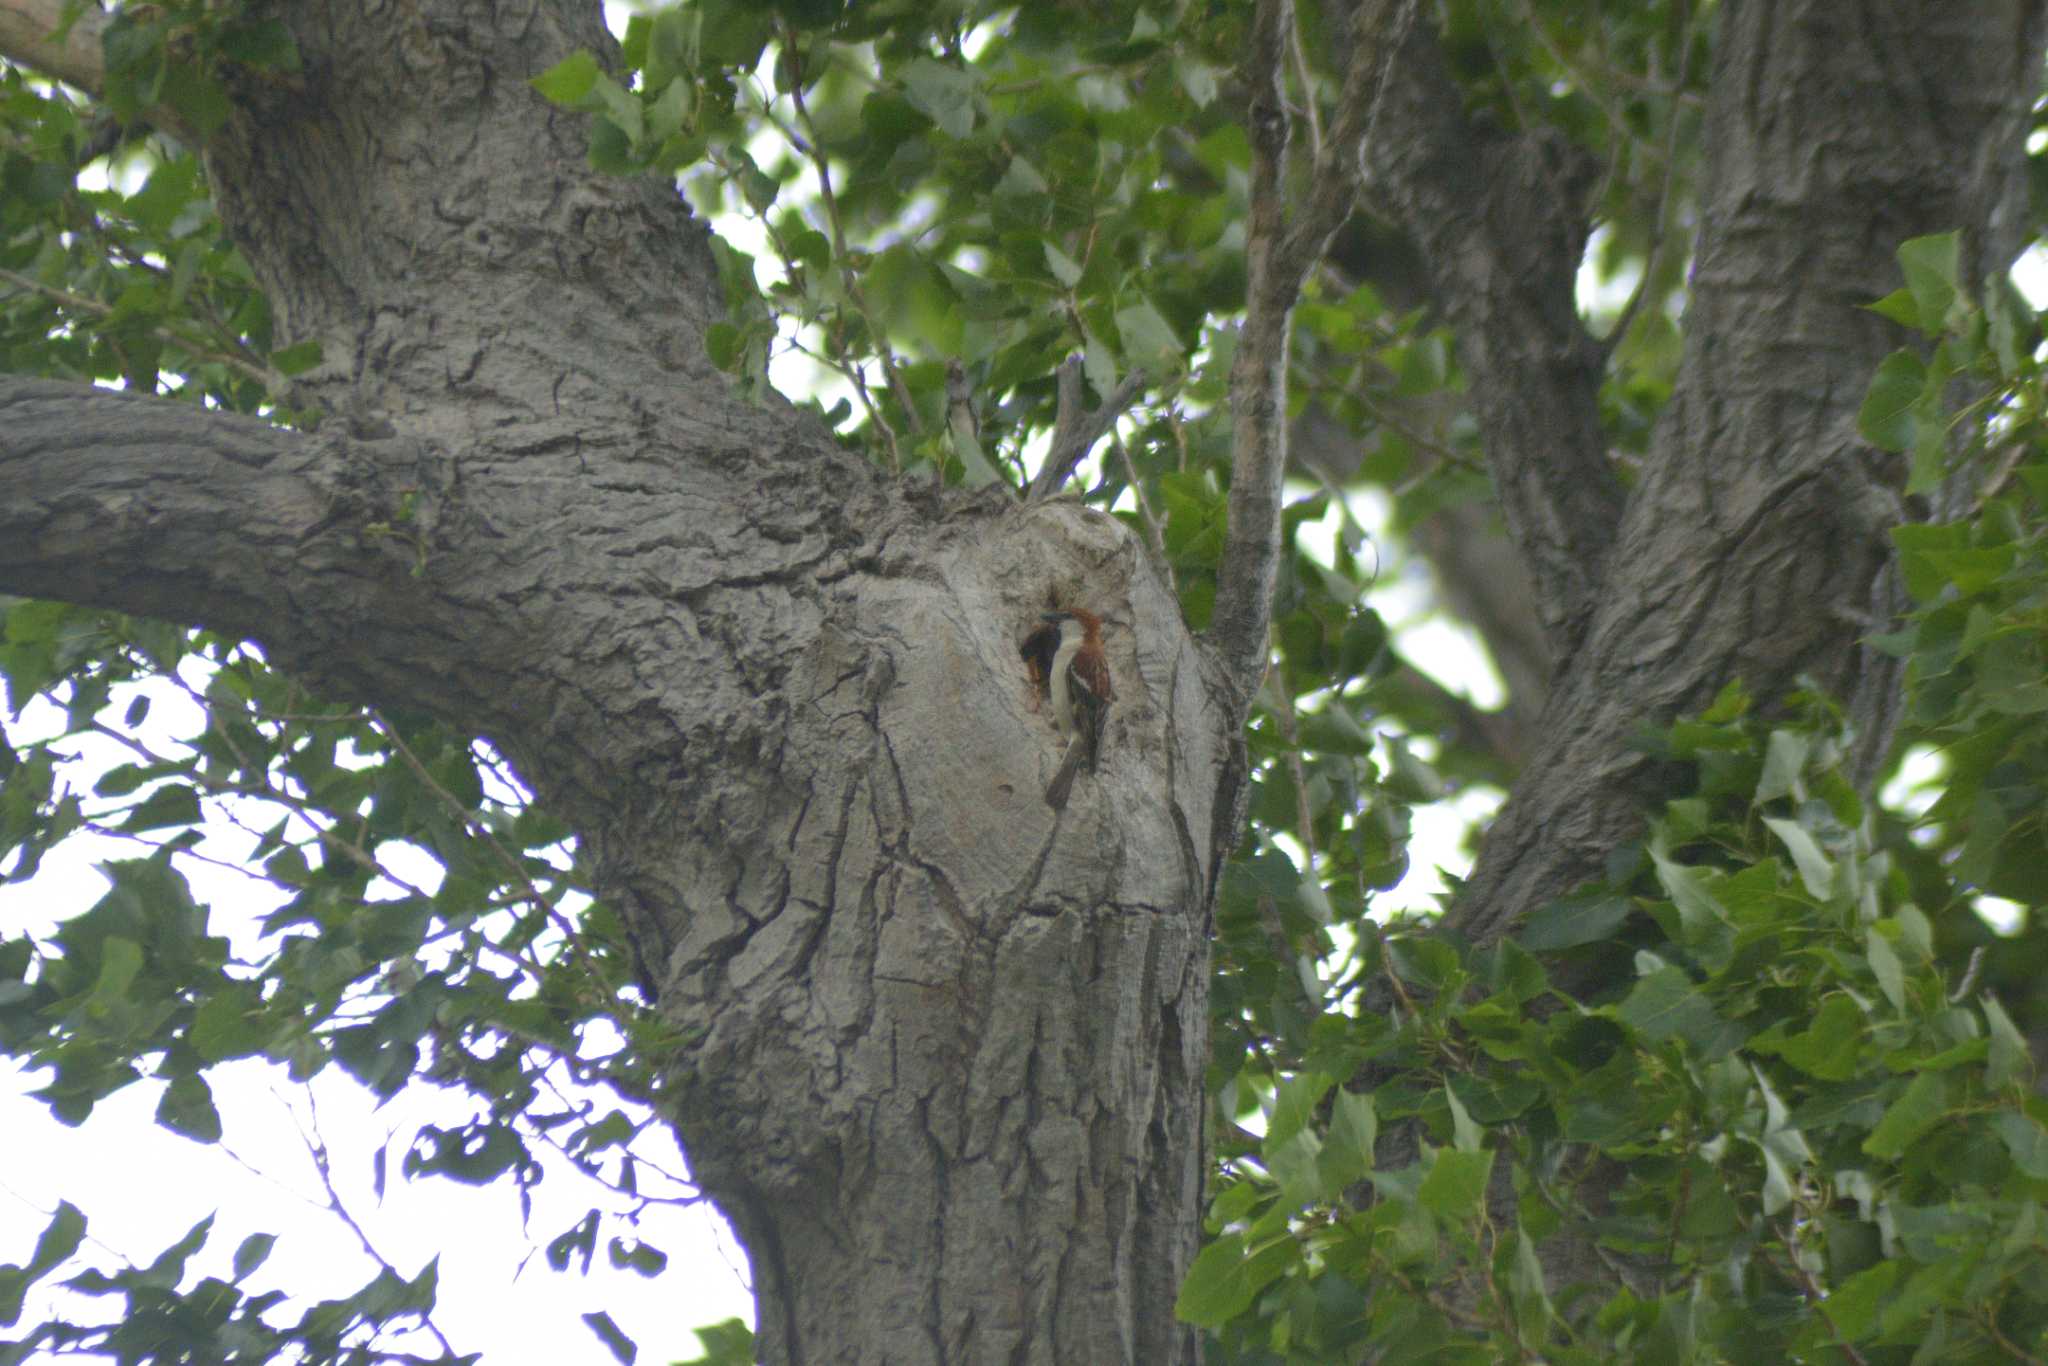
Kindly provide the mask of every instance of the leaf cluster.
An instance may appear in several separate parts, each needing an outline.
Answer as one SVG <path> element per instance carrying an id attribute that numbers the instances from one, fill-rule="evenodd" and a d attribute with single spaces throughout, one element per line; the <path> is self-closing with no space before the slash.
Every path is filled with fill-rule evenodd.
<path id="1" fill-rule="evenodd" d="M 289 79 L 298 58 L 280 22 L 195 0 L 124 8 L 115 13 L 105 39 L 108 90 L 95 102 L 14 66 L 0 65 L 0 362 L 11 372 L 117 383 L 143 393 L 163 392 L 237 411 L 291 417 L 275 408 L 292 376 L 318 362 L 318 344 L 275 345 L 270 311 L 246 262 L 228 241 L 210 203 L 194 141 L 218 128 L 228 109 L 228 80 Z M 181 132 L 149 131 L 144 115 Z"/>
<path id="2" fill-rule="evenodd" d="M 1899 253 L 1909 287 L 1878 305 L 1968 366 L 1962 412 L 1941 408 L 1942 479 L 1970 515 L 1896 532 L 1911 610 L 1874 644 L 1907 660 L 1909 701 L 1900 754 L 1942 770 L 1932 800 L 1890 807 L 1865 802 L 1843 769 L 1848 737 L 1827 699 L 1807 694 L 1766 718 L 1734 683 L 1705 711 L 1643 741 L 1692 776 L 1641 840 L 1616 852 L 1605 881 L 1543 908 L 1509 942 L 1478 952 L 1415 924 L 1344 923 L 1353 943 L 1334 991 L 1302 960 L 1303 1005 L 1288 1010 L 1272 959 L 1264 981 L 1219 985 L 1217 1043 L 1222 1175 L 1210 1208 L 1210 1239 L 1183 1289 L 1179 1312 L 1214 1331 L 1223 1361 L 2033 1361 L 2048 1333 L 2048 1123 L 2029 1042 L 2041 1027 L 2044 735 L 2048 577 L 2048 445 L 2038 420 L 2040 320 L 1998 290 L 1978 305 L 1955 286 L 1953 241 L 1921 239 Z M 1255 907 L 1283 928 L 1304 899 L 1291 864 L 1264 852 L 1235 870 L 1221 919 L 1227 973 Z M 1975 909 L 1986 895 L 2007 907 L 2003 937 Z M 1872 386 L 1876 404 L 1902 363 L 1894 358 Z"/>

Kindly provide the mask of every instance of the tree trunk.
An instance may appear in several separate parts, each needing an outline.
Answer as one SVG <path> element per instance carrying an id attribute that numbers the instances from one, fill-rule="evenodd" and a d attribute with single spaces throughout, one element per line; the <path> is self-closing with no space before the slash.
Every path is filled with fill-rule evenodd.
<path id="1" fill-rule="evenodd" d="M 277 662 L 333 692 L 431 710 L 499 745 L 593 852 L 601 896 L 627 924 L 661 1012 L 679 1031 L 667 1102 L 699 1180 L 731 1217 L 753 1260 L 762 1355 L 771 1362 L 1176 1361 L 1195 1354 L 1171 1307 L 1199 1234 L 1213 806 L 1225 767 L 1221 691 L 1136 542 L 1116 520 L 1066 504 L 1020 505 L 892 483 L 778 398 L 750 404 L 704 357 L 703 327 L 725 314 L 707 234 L 670 186 L 593 174 L 583 120 L 550 108 L 525 82 L 578 47 L 612 50 L 595 5 L 471 6 L 433 2 L 402 8 L 292 7 L 305 75 L 296 89 L 252 85 L 206 156 L 217 205 L 273 301 L 282 343 L 318 338 L 325 357 L 294 397 L 331 415 L 310 437 L 169 403 L 44 382 L 0 380 L 8 439 L 0 460 L 0 585 L 253 635 Z M 1042 799 L 1060 744 L 1032 694 L 1017 642 L 1054 601 L 1101 612 L 1117 686 L 1102 767 L 1057 814 Z"/>
<path id="2" fill-rule="evenodd" d="M 1859 440 L 1855 415 L 1879 360 L 1906 335 L 1864 306 L 1899 285 L 1894 250 L 1906 237 L 1961 228 L 1970 282 L 2007 266 L 2027 226 L 2022 133 L 2040 78 L 2044 23 L 2039 0 L 1972 5 L 1742 0 L 1721 5 L 1710 89 L 1706 156 L 1680 378 L 1640 481 L 1623 499 L 1600 443 L 1587 339 L 1568 302 L 1586 223 L 1570 156 L 1548 141 L 1480 129 L 1468 120 L 1427 34 L 1411 40 L 1374 151 L 1382 187 L 1431 257 L 1433 283 L 1459 334 L 1506 519 L 1528 563 L 1558 671 L 1531 756 L 1450 919 L 1454 930 L 1482 943 L 1509 932 L 1525 914 L 1601 873 L 1665 790 L 1663 768 L 1635 746 L 1641 730 L 1703 706 L 1732 678 L 1769 706 L 1806 681 L 1847 702 L 1866 779 L 1888 750 L 1900 680 L 1896 662 L 1860 643 L 1898 610 L 1888 532 L 1905 517 L 1900 463 Z"/>

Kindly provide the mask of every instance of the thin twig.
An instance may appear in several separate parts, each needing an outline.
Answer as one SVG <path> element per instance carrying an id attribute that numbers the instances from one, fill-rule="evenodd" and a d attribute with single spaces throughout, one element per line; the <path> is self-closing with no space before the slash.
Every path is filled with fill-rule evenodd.
<path id="1" fill-rule="evenodd" d="M 832 183 L 829 164 L 804 98 L 804 83 L 800 69 L 791 80 L 791 100 L 799 123 L 807 136 L 799 138 L 784 132 L 796 148 L 809 157 L 819 182 L 820 198 L 832 235 L 834 258 L 840 268 L 844 288 L 868 325 L 869 335 L 890 388 L 904 411 L 908 430 L 913 436 L 922 435 L 923 426 L 908 388 L 894 362 L 893 354 L 868 304 L 858 276 L 850 264 L 842 218 Z M 794 61 L 797 48 L 785 30 L 784 42 Z M 897 459 L 898 473 L 901 468 L 900 452 Z M 891 433 L 892 453 L 896 449 Z"/>
<path id="2" fill-rule="evenodd" d="M 2017 1343 L 2013 1342 L 1998 1326 L 1995 1312 L 1981 1312 L 1977 1316 L 1988 1333 L 2000 1347 L 2004 1351 L 2015 1360 L 2031 1366 L 2044 1366 L 2042 1358 L 2027 1351 Z"/>
<path id="3" fill-rule="evenodd" d="M 507 850 L 492 830 L 474 817 L 469 808 L 446 790 L 412 751 L 394 726 L 376 709 L 372 708 L 366 713 L 374 726 L 384 734 L 416 777 L 444 806 L 472 838 L 480 839 L 497 857 L 511 879 L 523 888 L 530 904 L 542 911 L 551 924 L 573 945 L 578 939 L 576 927 L 558 912 L 554 903 L 529 876 L 522 861 Z"/>
<path id="4" fill-rule="evenodd" d="M 1971 511 L 1971 517 L 1980 515 L 1991 499 L 2003 489 L 2020 463 L 2034 449 L 2030 442 L 2022 440 L 2016 440 L 2008 443 L 1999 463 L 1979 494 Z"/>
<path id="5" fill-rule="evenodd" d="M 215 361 L 264 386 L 268 394 L 282 392 L 290 383 L 282 374 L 233 354 L 210 350 L 173 330 L 162 326 L 153 326 L 148 330 L 156 338 L 191 353 L 197 359 Z M 0 268 L 0 280 L 70 308 L 101 318 L 111 317 L 115 310 L 112 305 L 53 286 L 48 285 L 10 269 Z"/>
<path id="6" fill-rule="evenodd" d="M 1035 502 L 1050 498 L 1062 488 L 1079 463 L 1137 397 L 1147 379 L 1142 369 L 1128 373 L 1097 408 L 1087 409 L 1082 388 L 1082 365 L 1079 356 L 1070 356 L 1057 370 L 1057 407 L 1051 448 L 1029 490 L 1026 501 Z"/>
<path id="7" fill-rule="evenodd" d="M 1149 501 L 1144 483 L 1139 476 L 1127 447 L 1120 434 L 1112 430 L 1109 437 L 1110 448 L 1119 458 L 1137 506 L 1140 520 L 1160 571 L 1165 576 L 1170 594 L 1178 598 L 1176 578 L 1163 538 L 1163 528 Z"/>
<path id="8" fill-rule="evenodd" d="M 1290 56 L 1300 88 L 1304 118 L 1307 127 L 1312 158 L 1318 161 L 1323 157 L 1325 144 L 1324 133 L 1312 70 L 1308 62 L 1302 38 L 1300 14 L 1297 10 L 1289 27 L 1289 40 Z"/>
<path id="9" fill-rule="evenodd" d="M 1365 391 L 1361 389 L 1347 396 L 1358 404 L 1374 422 L 1391 430 L 1418 449 L 1455 468 L 1483 477 L 1491 477 L 1483 461 L 1468 456 L 1429 436 L 1391 410 L 1382 406 Z"/>
<path id="10" fill-rule="evenodd" d="M 348 1210 L 332 1180 L 330 1159 L 318 1123 L 317 1102 L 311 1089 L 306 1088 L 310 1129 L 304 1124 L 299 1124 L 296 1111 L 291 1112 L 327 1198 L 327 1207 L 354 1235 L 365 1253 L 387 1273 L 402 1282 L 409 1282 L 377 1248 L 361 1225 Z M 418 1312 L 422 1324 L 440 1346 L 446 1357 L 455 1358 L 457 1354 L 428 1311 L 421 1308 Z"/>
<path id="11" fill-rule="evenodd" d="M 1615 323 L 1601 343 L 1604 361 L 1622 341 L 1653 285 L 1656 270 L 1660 263 L 1668 230 L 1669 213 L 1676 179 L 1676 147 L 1682 104 L 1674 98 L 1668 117 L 1658 206 L 1639 281 Z M 1689 78 L 1692 52 L 1689 6 L 1680 0 L 1680 66 L 1677 78 L 1681 91 Z"/>
<path id="12" fill-rule="evenodd" d="M 1311 876 L 1317 853 L 1308 795 L 1308 784 L 1301 753 L 1296 711 L 1293 702 L 1294 692 L 1283 665 L 1280 670 L 1282 686 L 1270 690 L 1274 713 L 1280 724 L 1282 736 L 1285 741 L 1290 777 L 1295 788 L 1297 829 L 1307 861 L 1303 876 Z"/>
<path id="13" fill-rule="evenodd" d="M 1787 1255 L 1791 1274 L 1804 1298 L 1826 1324 L 1836 1347 L 1858 1366 L 1869 1366 L 1868 1360 L 1843 1336 L 1828 1310 L 1827 1293 L 1799 1260 L 1790 1228 L 1774 1228 L 1781 1246 Z"/>
<path id="14" fill-rule="evenodd" d="M 1645 156 L 1656 157 L 1657 151 L 1630 128 L 1619 110 L 1604 97 L 1598 82 L 1589 79 L 1555 43 L 1534 12 L 1529 0 L 1517 0 L 1520 16 L 1545 50 L 1570 78 L 1575 86 L 1598 108 L 1614 133 L 1636 147 Z"/>

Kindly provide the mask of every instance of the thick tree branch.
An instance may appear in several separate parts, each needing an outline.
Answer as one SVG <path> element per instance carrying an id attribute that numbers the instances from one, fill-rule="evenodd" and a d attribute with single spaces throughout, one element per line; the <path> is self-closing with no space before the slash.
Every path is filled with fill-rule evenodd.
<path id="1" fill-rule="evenodd" d="M 1415 24 L 1393 60 L 1375 138 L 1366 147 L 1373 192 L 1425 251 L 1433 293 L 1456 329 L 1504 518 L 1530 570 L 1553 659 L 1568 657 L 1590 617 L 1624 498 L 1609 465 L 1596 402 L 1603 354 L 1576 315 L 1574 283 L 1588 232 L 1584 203 L 1594 170 L 1585 156 L 1559 139 L 1483 129 L 1467 116 L 1430 25 Z"/>
<path id="2" fill-rule="evenodd" d="M 66 0 L 0 0 L 0 56 L 94 94 L 103 91 L 105 74 L 102 40 L 111 19 L 97 8 L 85 7 L 61 38 L 52 38 L 62 27 Z"/>
<path id="3" fill-rule="evenodd" d="M 1234 450 L 1228 527 L 1209 639 L 1246 708 L 1264 673 L 1271 603 L 1280 557 L 1281 493 L 1285 467 L 1289 320 L 1303 282 L 1349 210 L 1387 54 L 1413 19 L 1413 0 L 1374 0 L 1353 10 L 1353 39 L 1338 118 L 1314 162 L 1307 199 L 1290 219 L 1283 190 L 1291 125 L 1281 90 L 1293 20 L 1289 0 L 1260 0 L 1244 75 L 1252 159 L 1249 221 L 1246 228 L 1247 304 L 1229 379 Z"/>
<path id="4" fill-rule="evenodd" d="M 104 94 L 106 81 L 104 39 L 112 21 L 109 14 L 87 4 L 66 30 L 62 24 L 67 0 L 0 0 L 0 57 L 96 96 Z M 159 104 L 144 111 L 143 119 L 189 142 L 198 142 L 187 122 L 166 105 Z"/>
<path id="5" fill-rule="evenodd" d="M 1723 5 L 1715 57 L 1699 235 L 1680 380 L 1610 553 L 1592 618 L 1550 697 L 1540 747 L 1492 830 L 1451 926 L 1474 940 L 1493 940 L 1546 901 L 1599 874 L 1609 853 L 1639 833 L 1645 811 L 1664 794 L 1665 771 L 1634 745 L 1640 730 L 1702 706 L 1735 678 L 1767 706 L 1809 681 L 1848 703 L 1865 776 L 1887 748 L 1899 684 L 1897 664 L 1859 641 L 1897 608 L 1888 532 L 1902 517 L 1899 462 L 1864 446 L 1855 413 L 1879 360 L 1902 340 L 1898 330 L 1861 306 L 1897 285 L 1894 251 L 1903 238 L 1963 226 L 1973 260 L 2002 270 L 2025 219 L 2024 134 L 2048 28 L 2040 0 L 1957 7 L 1937 0 L 1879 5 L 1802 2 Z"/>
<path id="6" fill-rule="evenodd" d="M 306 644 L 308 614 L 339 615 L 342 601 L 323 595 L 324 574 L 340 575 L 360 590 L 361 578 L 384 572 L 403 580 L 411 563 L 395 487 L 379 487 L 390 463 L 410 463 L 403 443 L 356 443 L 338 435 L 309 436 L 186 404 L 67 382 L 0 376 L 0 590 L 209 625 L 292 649 Z"/>

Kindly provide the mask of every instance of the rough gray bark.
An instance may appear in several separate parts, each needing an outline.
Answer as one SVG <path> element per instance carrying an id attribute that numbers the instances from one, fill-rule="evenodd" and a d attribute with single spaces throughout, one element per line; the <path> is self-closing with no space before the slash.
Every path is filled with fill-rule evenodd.
<path id="1" fill-rule="evenodd" d="M 1897 285 L 1894 249 L 1906 237 L 1961 227 L 1972 279 L 2009 261 L 2025 225 L 2022 133 L 2040 78 L 2044 23 L 2039 0 L 1977 5 L 1744 1 L 1722 4 L 1708 114 L 1706 164 L 1681 376 L 1640 482 L 1624 501 L 1599 444 L 1588 339 L 1566 307 L 1585 228 L 1570 176 L 1546 180 L 1557 153 L 1541 143 L 1472 129 L 1426 38 L 1417 38 L 1388 107 L 1378 171 L 1387 196 L 1431 254 L 1434 286 L 1456 323 L 1508 523 L 1528 562 L 1559 666 L 1534 756 L 1493 828 L 1451 924 L 1468 937 L 1490 941 L 1546 901 L 1599 874 L 1608 852 L 1637 834 L 1662 781 L 1658 767 L 1630 745 L 1639 728 L 1701 706 L 1734 677 L 1767 703 L 1807 678 L 1850 703 L 1864 773 L 1872 772 L 1888 744 L 1899 680 L 1893 663 L 1857 643 L 1896 610 L 1887 531 L 1903 517 L 1898 463 L 1859 442 L 1854 415 L 1877 362 L 1904 337 L 1861 307 Z"/>
<path id="2" fill-rule="evenodd" d="M 1171 1306 L 1199 1234 L 1213 796 L 1223 767 L 1219 688 L 1132 538 L 1113 520 L 1060 502 L 1025 508 L 894 485 L 780 400 L 751 406 L 705 360 L 701 329 L 723 311 L 705 232 L 669 187 L 589 171 L 582 120 L 549 108 L 524 82 L 576 47 L 610 50 L 594 4 L 432 4 L 290 7 L 306 73 L 298 89 L 252 88 L 206 157 L 217 205 L 271 295 L 284 341 L 320 338 L 325 359 L 295 397 L 333 415 L 310 437 L 136 396 L 0 378 L 0 588 L 205 623 L 256 637 L 275 661 L 333 692 L 429 709 L 496 742 L 584 841 L 680 1036 L 667 1094 L 695 1175 L 736 1224 L 753 1263 L 767 1361 L 1177 1361 L 1195 1351 Z M 1059 815 L 1041 800 L 1059 743 L 1034 704 L 1015 644 L 1055 596 L 1103 612 L 1118 694 L 1104 767 Z"/>
<path id="3" fill-rule="evenodd" d="M 1447 73 L 1432 24 L 1411 28 L 1388 88 L 1380 136 L 1367 147 L 1373 194 L 1390 208 L 1426 256 L 1435 297 L 1455 328 L 1493 470 L 1502 514 L 1529 570 L 1553 659 L 1568 655 L 1594 609 L 1623 494 L 1607 459 L 1596 401 L 1603 366 L 1600 347 L 1578 322 L 1573 283 L 1590 229 L 1583 202 L 1598 171 L 1586 153 L 1553 134 L 1518 136 L 1478 126 L 1463 113 L 1462 96 Z"/>

